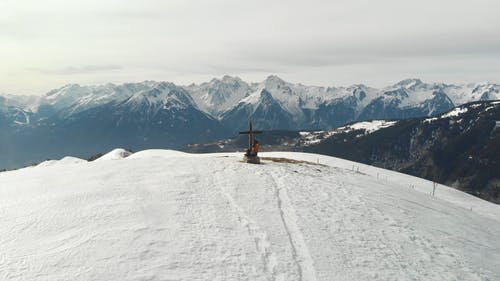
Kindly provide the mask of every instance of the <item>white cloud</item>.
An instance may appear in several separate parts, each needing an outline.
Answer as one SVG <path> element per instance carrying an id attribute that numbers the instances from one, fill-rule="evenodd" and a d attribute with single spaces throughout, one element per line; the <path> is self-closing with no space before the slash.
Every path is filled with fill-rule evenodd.
<path id="1" fill-rule="evenodd" d="M 30 70 L 42 73 L 43 74 L 66 75 L 85 74 L 90 73 L 94 73 L 98 72 L 118 70 L 122 69 L 122 67 L 118 65 L 86 65 L 82 66 L 70 66 L 62 68 L 52 69 L 39 69 L 35 68 Z"/>
<path id="2" fill-rule="evenodd" d="M 2 0 L 0 4 L 0 92 L 25 93 L 40 93 L 70 82 L 89 83 L 133 81 L 149 79 L 167 80 L 179 83 L 196 82 L 225 74 L 239 75 L 244 78 L 259 80 L 273 72 L 300 82 L 326 85 L 370 82 L 376 85 L 386 84 L 407 74 L 433 80 L 447 79 L 457 83 L 463 80 L 498 80 L 498 62 L 500 58 L 500 18 L 496 11 L 500 10 L 500 2 L 489 0 L 463 1 L 349 0 L 274 1 L 184 0 L 45 0 Z M 120 66 L 119 69 L 91 69 L 93 66 Z M 374 73 L 366 69 L 377 69 Z"/>

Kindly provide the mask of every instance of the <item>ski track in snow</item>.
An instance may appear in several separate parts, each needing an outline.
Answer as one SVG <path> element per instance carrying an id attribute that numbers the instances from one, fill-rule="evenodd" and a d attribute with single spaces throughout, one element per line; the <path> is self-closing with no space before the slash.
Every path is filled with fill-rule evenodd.
<path id="1" fill-rule="evenodd" d="M 309 252 L 308 247 L 304 239 L 301 231 L 297 224 L 297 217 L 289 198 L 287 194 L 287 186 L 284 182 L 283 178 L 279 177 L 277 181 L 274 179 L 274 185 L 279 212 L 292 249 L 294 259 L 297 265 L 300 276 L 300 280 L 309 281 L 315 281 L 317 280 L 313 261 Z"/>
<path id="2" fill-rule="evenodd" d="M 251 165 L 239 162 L 240 157 L 216 155 L 202 156 L 174 153 L 163 155 L 155 150 L 118 160 L 30 168 L 0 174 L 0 280 L 265 280 L 269 281 L 366 280 L 500 280 L 500 271 L 497 266 L 500 259 L 500 225 L 497 221 L 407 187 L 412 180 L 393 182 L 346 169 L 351 163 L 336 159 L 338 165 L 323 166 L 301 163 L 277 163 L 264 161 L 263 165 Z M 290 157 L 303 155 L 290 153 Z"/>

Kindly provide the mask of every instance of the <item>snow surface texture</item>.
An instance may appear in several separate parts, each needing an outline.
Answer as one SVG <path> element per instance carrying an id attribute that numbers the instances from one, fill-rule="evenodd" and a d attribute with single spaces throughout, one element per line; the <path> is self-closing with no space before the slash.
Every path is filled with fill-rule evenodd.
<path id="1" fill-rule="evenodd" d="M 0 280 L 309 280 L 500 280 L 500 207 L 440 184 L 432 198 L 432 182 L 401 174 L 327 156 L 298 153 L 262 153 L 263 165 L 242 164 L 240 154 L 214 154 L 196 155 L 164 150 L 147 150 L 119 160 L 89 162 L 59 161 L 57 165 L 44 165 L 0 173 Z M 271 161 L 264 157 L 287 158 L 311 162 Z"/>

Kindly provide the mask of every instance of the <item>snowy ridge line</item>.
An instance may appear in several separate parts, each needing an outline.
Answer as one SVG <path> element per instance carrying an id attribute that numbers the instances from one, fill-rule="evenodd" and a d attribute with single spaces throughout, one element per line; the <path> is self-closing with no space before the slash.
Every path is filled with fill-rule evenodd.
<path id="1" fill-rule="evenodd" d="M 283 225 L 288 237 L 292 251 L 294 260 L 295 260 L 301 281 L 317 281 L 316 272 L 314 267 L 314 263 L 302 233 L 297 223 L 298 220 L 293 207 L 287 194 L 287 188 L 282 178 L 275 179 L 274 175 L 269 175 L 274 183 L 275 194 L 278 208 Z"/>

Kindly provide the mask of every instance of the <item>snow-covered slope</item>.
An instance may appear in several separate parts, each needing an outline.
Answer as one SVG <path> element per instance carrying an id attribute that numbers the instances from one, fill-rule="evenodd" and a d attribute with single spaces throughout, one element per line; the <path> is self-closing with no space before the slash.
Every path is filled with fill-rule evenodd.
<path id="1" fill-rule="evenodd" d="M 63 161 L 57 165 L 47 165 L 0 173 L 0 280 L 496 280 L 500 279 L 500 207 L 444 186 L 438 186 L 434 197 L 430 196 L 432 182 L 339 159 L 311 154 L 289 153 L 263 153 L 265 158 L 262 165 L 251 165 L 240 162 L 241 154 L 219 154 L 195 155 L 163 150 L 149 150 L 136 153 L 124 159 L 91 162 Z"/>
<path id="2" fill-rule="evenodd" d="M 355 131 L 359 131 L 358 137 L 373 133 L 383 128 L 386 128 L 395 125 L 398 121 L 376 120 L 370 120 L 372 121 L 357 122 L 328 131 L 320 131 L 300 132 L 301 137 L 297 142 L 305 146 L 322 142 L 323 141 L 336 134 L 343 134 Z"/>

